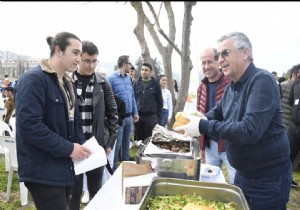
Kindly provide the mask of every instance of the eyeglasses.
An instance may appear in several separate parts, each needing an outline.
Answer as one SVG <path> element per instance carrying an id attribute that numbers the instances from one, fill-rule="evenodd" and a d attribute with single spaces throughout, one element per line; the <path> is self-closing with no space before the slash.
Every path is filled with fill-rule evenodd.
<path id="1" fill-rule="evenodd" d="M 225 58 L 225 57 L 229 56 L 230 52 L 232 52 L 232 50 L 228 49 L 224 49 L 222 52 L 218 53 L 217 54 L 217 59 L 221 58 L 219 57 L 221 56 L 224 60 Z M 239 50 L 244 49 L 244 47 L 240 47 L 240 48 L 237 49 Z"/>
<path id="2" fill-rule="evenodd" d="M 125 64 L 129 64 L 131 67 L 132 65 L 130 62 Z"/>
<path id="3" fill-rule="evenodd" d="M 97 64 L 100 62 L 96 59 L 97 60 L 92 60 L 86 59 L 81 61 L 86 65 L 89 66 L 92 64 Z"/>

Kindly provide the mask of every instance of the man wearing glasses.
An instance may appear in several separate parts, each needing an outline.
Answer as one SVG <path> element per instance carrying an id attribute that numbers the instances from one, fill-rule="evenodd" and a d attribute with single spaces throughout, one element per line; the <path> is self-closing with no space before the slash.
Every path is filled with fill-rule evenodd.
<path id="1" fill-rule="evenodd" d="M 253 63 L 252 48 L 251 42 L 245 34 L 238 32 L 223 35 L 218 41 L 218 61 L 223 73 L 232 80 L 225 90 L 222 99 L 216 103 L 218 104 L 206 114 L 199 117 L 191 115 L 184 115 L 191 121 L 187 125 L 176 127 L 176 130 L 185 130 L 185 135 L 194 136 L 199 136 L 200 134 L 205 134 L 216 139 L 224 139 L 228 159 L 231 165 L 237 170 L 234 182 L 234 184 L 241 188 L 247 199 L 251 210 L 264 210 L 285 209 L 289 199 L 292 178 L 291 176 L 292 170 L 290 158 L 289 144 L 283 123 L 282 116 L 280 95 L 278 86 L 273 75 L 269 72 L 265 70 L 257 68 Z"/>
<path id="2" fill-rule="evenodd" d="M 120 116 L 119 123 L 118 131 L 117 140 L 115 147 L 114 156 L 113 170 L 117 170 L 117 164 L 119 156 L 119 152 L 121 152 L 121 161 L 129 161 L 129 154 L 130 138 L 133 128 L 133 122 L 137 122 L 139 119 L 133 88 L 131 79 L 128 73 L 131 67 L 131 63 L 128 55 L 123 55 L 118 58 L 118 70 L 110 76 L 109 75 L 108 80 L 111 86 L 116 99 L 118 101 L 117 103 L 125 105 L 124 109 L 124 115 Z"/>
<path id="3" fill-rule="evenodd" d="M 72 78 L 74 79 L 77 92 L 77 96 L 79 99 L 79 111 L 81 116 L 83 132 L 87 141 L 94 136 L 99 144 L 99 145 L 103 147 L 108 156 L 114 146 L 117 135 L 118 118 L 117 107 L 109 82 L 101 75 L 95 72 L 98 62 L 97 58 L 99 53 L 97 47 L 93 42 L 87 41 L 82 41 L 82 48 L 81 61 L 79 64 L 79 68 L 72 74 Z M 89 194 L 89 200 L 91 200 L 102 186 L 102 178 L 104 166 L 85 172 L 87 179 L 87 186 Z M 83 174 L 81 174 L 76 176 L 75 185 L 72 187 L 71 194 L 68 205 L 68 209 L 73 210 L 80 210 L 80 199 L 83 188 Z"/>

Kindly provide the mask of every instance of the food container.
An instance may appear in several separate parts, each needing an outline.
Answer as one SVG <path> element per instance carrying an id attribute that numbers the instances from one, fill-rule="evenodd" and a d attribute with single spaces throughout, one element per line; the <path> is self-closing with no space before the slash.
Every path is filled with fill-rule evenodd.
<path id="1" fill-rule="evenodd" d="M 156 177 L 152 181 L 145 194 L 140 204 L 139 210 L 146 210 L 149 199 L 155 196 L 160 195 L 177 195 L 182 193 L 186 193 L 192 195 L 194 194 L 202 196 L 203 199 L 211 201 L 218 200 L 224 202 L 234 202 L 236 205 L 236 210 L 248 210 L 250 209 L 247 202 L 241 189 L 236 186 L 230 184 L 202 182 L 190 180 L 186 180 L 170 178 Z"/>
<path id="2" fill-rule="evenodd" d="M 157 174 L 160 177 L 166 177 L 182 179 L 193 180 L 199 180 L 200 176 L 201 157 L 199 149 L 198 140 L 194 139 L 190 142 L 191 144 L 190 151 L 190 155 L 174 154 L 144 154 L 145 149 L 151 140 L 151 137 L 145 140 L 143 144 L 141 144 L 137 153 L 136 158 L 136 163 L 141 164 L 150 163 L 152 168 Z"/>
<path id="3" fill-rule="evenodd" d="M 221 170 L 219 167 L 215 166 L 207 166 L 206 168 L 202 168 L 203 171 L 200 176 L 200 181 L 205 182 L 216 182 L 217 177 L 220 176 Z"/>

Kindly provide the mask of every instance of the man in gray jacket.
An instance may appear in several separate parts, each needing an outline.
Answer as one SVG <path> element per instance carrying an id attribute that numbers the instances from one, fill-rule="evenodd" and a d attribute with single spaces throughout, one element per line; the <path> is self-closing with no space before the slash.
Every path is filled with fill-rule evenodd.
<path id="1" fill-rule="evenodd" d="M 75 81 L 75 85 L 77 90 L 77 96 L 79 99 L 79 109 L 82 121 L 85 138 L 87 140 L 94 136 L 98 140 L 99 145 L 103 147 L 107 155 L 110 153 L 114 146 L 117 135 L 118 119 L 117 107 L 113 93 L 110 84 L 105 78 L 95 71 L 98 61 L 97 59 L 99 54 L 97 46 L 92 42 L 88 41 L 82 41 L 82 48 L 81 61 L 79 65 L 79 68 L 72 76 Z M 89 199 L 91 200 L 102 186 L 102 178 L 104 166 L 92 170 L 87 172 L 86 172 L 89 195 Z M 80 198 L 82 193 L 83 183 L 83 174 L 79 174 L 76 178 L 75 186 L 72 188 L 71 195 L 68 206 L 70 210 L 80 210 Z"/>

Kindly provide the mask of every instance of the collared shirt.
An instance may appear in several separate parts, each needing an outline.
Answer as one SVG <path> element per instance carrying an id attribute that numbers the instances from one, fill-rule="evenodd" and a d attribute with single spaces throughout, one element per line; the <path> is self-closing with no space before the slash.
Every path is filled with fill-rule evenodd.
<path id="1" fill-rule="evenodd" d="M 279 89 L 274 77 L 270 73 L 265 70 L 256 68 L 252 62 L 246 70 L 238 82 L 234 83 L 233 81 L 226 87 L 222 99 L 218 101 L 215 107 L 206 114 L 208 120 L 201 120 L 199 124 L 199 129 L 201 133 L 207 134 L 217 139 L 221 138 L 225 139 L 225 143 L 228 159 L 231 165 L 240 172 L 245 174 L 259 176 L 265 176 L 274 171 L 268 169 L 271 167 L 275 168 L 282 173 L 281 167 L 287 167 L 289 160 L 289 145 L 282 120 L 281 102 L 280 98 Z"/>
<path id="2" fill-rule="evenodd" d="M 118 71 L 107 78 L 112 88 L 114 94 L 125 102 L 126 109 L 126 113 L 133 113 L 133 115 L 138 114 L 136 103 L 134 95 L 134 92 L 131 80 L 129 75 L 127 74 L 124 75 L 124 76 Z"/>

